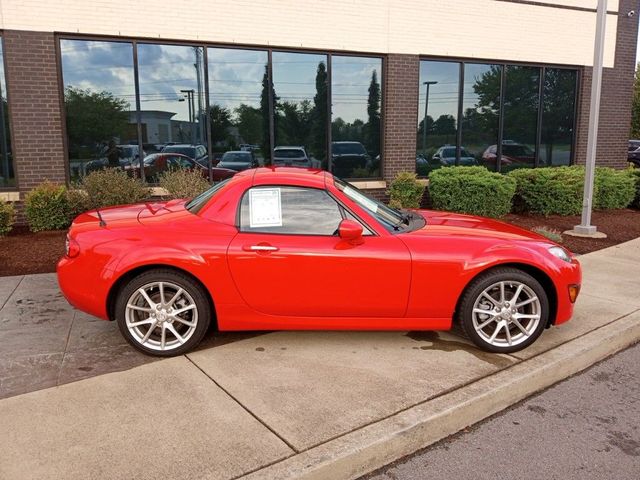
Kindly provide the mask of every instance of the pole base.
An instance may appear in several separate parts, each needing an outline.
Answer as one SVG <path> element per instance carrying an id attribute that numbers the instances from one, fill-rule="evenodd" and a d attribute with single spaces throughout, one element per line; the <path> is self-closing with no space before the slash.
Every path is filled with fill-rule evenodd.
<path id="1" fill-rule="evenodd" d="M 576 225 L 572 230 L 568 230 L 563 232 L 563 234 L 576 237 L 591 238 L 597 238 L 601 239 L 603 238 L 607 238 L 606 234 L 602 232 L 598 232 L 596 226 L 588 225 L 590 226 Z"/>

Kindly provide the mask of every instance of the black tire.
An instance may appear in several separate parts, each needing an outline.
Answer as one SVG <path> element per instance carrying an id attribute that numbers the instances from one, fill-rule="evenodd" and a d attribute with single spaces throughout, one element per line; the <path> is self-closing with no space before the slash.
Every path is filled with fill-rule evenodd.
<path id="1" fill-rule="evenodd" d="M 124 338 L 136 349 L 146 354 L 155 356 L 170 357 L 181 355 L 194 349 L 203 339 L 211 323 L 211 309 L 207 294 L 203 287 L 186 274 L 169 269 L 154 269 L 140 274 L 132 279 L 121 288 L 116 299 L 115 316 L 119 329 Z M 144 346 L 134 335 L 127 326 L 126 312 L 128 300 L 142 287 L 156 282 L 166 282 L 182 288 L 193 301 L 196 318 L 195 327 L 187 340 L 182 344 L 168 350 L 160 350 Z M 182 327 L 189 329 L 176 322 L 176 328 Z"/>
<path id="2" fill-rule="evenodd" d="M 510 353 L 522 350 L 533 343 L 541 334 L 548 322 L 549 314 L 549 306 L 548 295 L 542 286 L 534 277 L 523 271 L 516 268 L 506 267 L 499 267 L 488 271 L 480 275 L 469 284 L 462 295 L 456 315 L 453 330 L 472 341 L 476 346 L 485 351 L 496 353 Z M 509 283 L 509 281 L 522 283 L 531 289 L 538 298 L 540 309 L 540 318 L 538 323 L 527 338 L 517 345 L 495 345 L 490 343 L 477 332 L 473 322 L 473 311 L 474 305 L 484 290 L 499 282 Z"/>

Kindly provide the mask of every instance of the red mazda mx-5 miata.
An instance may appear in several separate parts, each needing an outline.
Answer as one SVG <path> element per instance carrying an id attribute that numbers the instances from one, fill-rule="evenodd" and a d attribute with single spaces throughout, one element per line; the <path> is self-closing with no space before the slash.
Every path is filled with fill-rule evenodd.
<path id="1" fill-rule="evenodd" d="M 490 219 L 428 210 L 397 211 L 363 194 L 358 189 L 324 171 L 280 167 L 251 169 L 215 185 L 195 199 L 132 205 L 89 211 L 76 218 L 69 232 L 65 254 L 57 266 L 61 290 L 72 305 L 99 318 L 116 320 L 124 337 L 136 348 L 148 354 L 168 356 L 186 353 L 201 341 L 212 321 L 220 331 L 295 329 L 412 330 L 446 330 L 455 326 L 477 346 L 491 352 L 515 352 L 533 343 L 546 327 L 568 321 L 582 281 L 579 262 L 563 248 L 534 233 Z"/>

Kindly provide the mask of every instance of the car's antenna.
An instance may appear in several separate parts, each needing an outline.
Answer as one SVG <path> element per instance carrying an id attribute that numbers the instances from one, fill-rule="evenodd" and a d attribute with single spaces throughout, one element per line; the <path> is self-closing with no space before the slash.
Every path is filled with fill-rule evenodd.
<path id="1" fill-rule="evenodd" d="M 97 208 L 96 207 L 96 212 L 98 216 L 99 220 L 99 224 L 101 227 L 105 227 L 106 225 L 106 223 L 103 218 L 101 214 L 99 209 Z"/>

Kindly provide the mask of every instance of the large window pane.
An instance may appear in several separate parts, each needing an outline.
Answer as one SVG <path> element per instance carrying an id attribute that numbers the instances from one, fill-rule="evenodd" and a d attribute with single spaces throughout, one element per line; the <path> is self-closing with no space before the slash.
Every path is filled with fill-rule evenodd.
<path id="1" fill-rule="evenodd" d="M 451 165 L 455 163 L 458 108 L 459 102 L 459 63 L 432 61 L 421 61 L 420 66 L 420 73 L 419 90 L 416 171 L 419 176 L 427 176 L 430 171 L 443 165 Z"/>
<path id="2" fill-rule="evenodd" d="M 461 121 L 462 133 L 462 151 L 459 161 L 460 165 L 470 165 L 483 164 L 493 171 L 496 167 L 495 156 L 492 158 L 490 154 L 495 151 L 498 140 L 500 100 L 501 74 L 501 65 L 479 64 L 465 64 L 463 92 L 463 117 Z"/>
<path id="3" fill-rule="evenodd" d="M 208 166 L 206 119 L 206 107 L 204 91 L 204 64 L 202 47 L 150 44 L 138 44 L 138 61 L 142 132 L 145 154 L 164 150 L 189 156 L 203 166 Z"/>
<path id="4" fill-rule="evenodd" d="M 273 81 L 274 85 L 275 129 L 275 145 L 273 162 L 277 165 L 294 165 L 327 168 L 326 146 L 327 142 L 328 100 L 327 96 L 328 92 L 327 60 L 326 55 L 299 53 L 273 52 L 272 57 Z M 306 158 L 302 157 L 295 163 L 284 155 L 278 156 L 279 147 L 298 146 L 305 148 Z"/>
<path id="5" fill-rule="evenodd" d="M 8 114 L 7 93 L 5 77 L 3 51 L 3 44 L 0 38 L 0 123 L 1 121 L 0 130 L 0 188 L 7 187 L 11 187 L 15 186 L 15 178 L 12 159 L 10 139 L 11 139 L 10 130 L 10 126 Z"/>
<path id="6" fill-rule="evenodd" d="M 61 40 L 60 44 L 66 119 L 66 129 L 70 171 L 72 181 L 93 170 L 108 167 L 122 167 L 130 163 L 138 155 L 135 128 L 130 122 L 135 120 L 135 94 L 133 64 L 133 44 L 122 42 L 86 41 L 74 40 Z"/>
<path id="7" fill-rule="evenodd" d="M 514 66 L 509 65 L 505 67 L 504 120 L 501 165 L 501 171 L 506 172 L 518 168 L 535 167 L 535 151 L 539 98 L 540 67 Z M 491 153 L 487 153 L 484 160 L 491 164 L 495 164 L 495 158 L 490 159 Z"/>
<path id="8" fill-rule="evenodd" d="M 333 56 L 331 64 L 332 125 L 331 168 L 334 175 L 344 178 L 371 178 L 380 177 L 381 97 L 381 82 L 382 60 L 378 58 L 371 58 L 340 56 Z"/>
<path id="9" fill-rule="evenodd" d="M 541 142 L 540 149 L 540 166 L 554 166 L 569 165 L 572 157 L 576 83 L 577 71 L 554 68 L 546 68 L 544 82 Z"/>
<path id="10" fill-rule="evenodd" d="M 208 48 L 208 72 L 211 124 L 211 137 L 214 155 L 214 164 L 224 152 L 243 149 L 252 151 L 261 165 L 265 158 L 270 158 L 269 133 L 268 80 L 267 64 L 268 56 L 267 51 L 214 48 Z"/>

